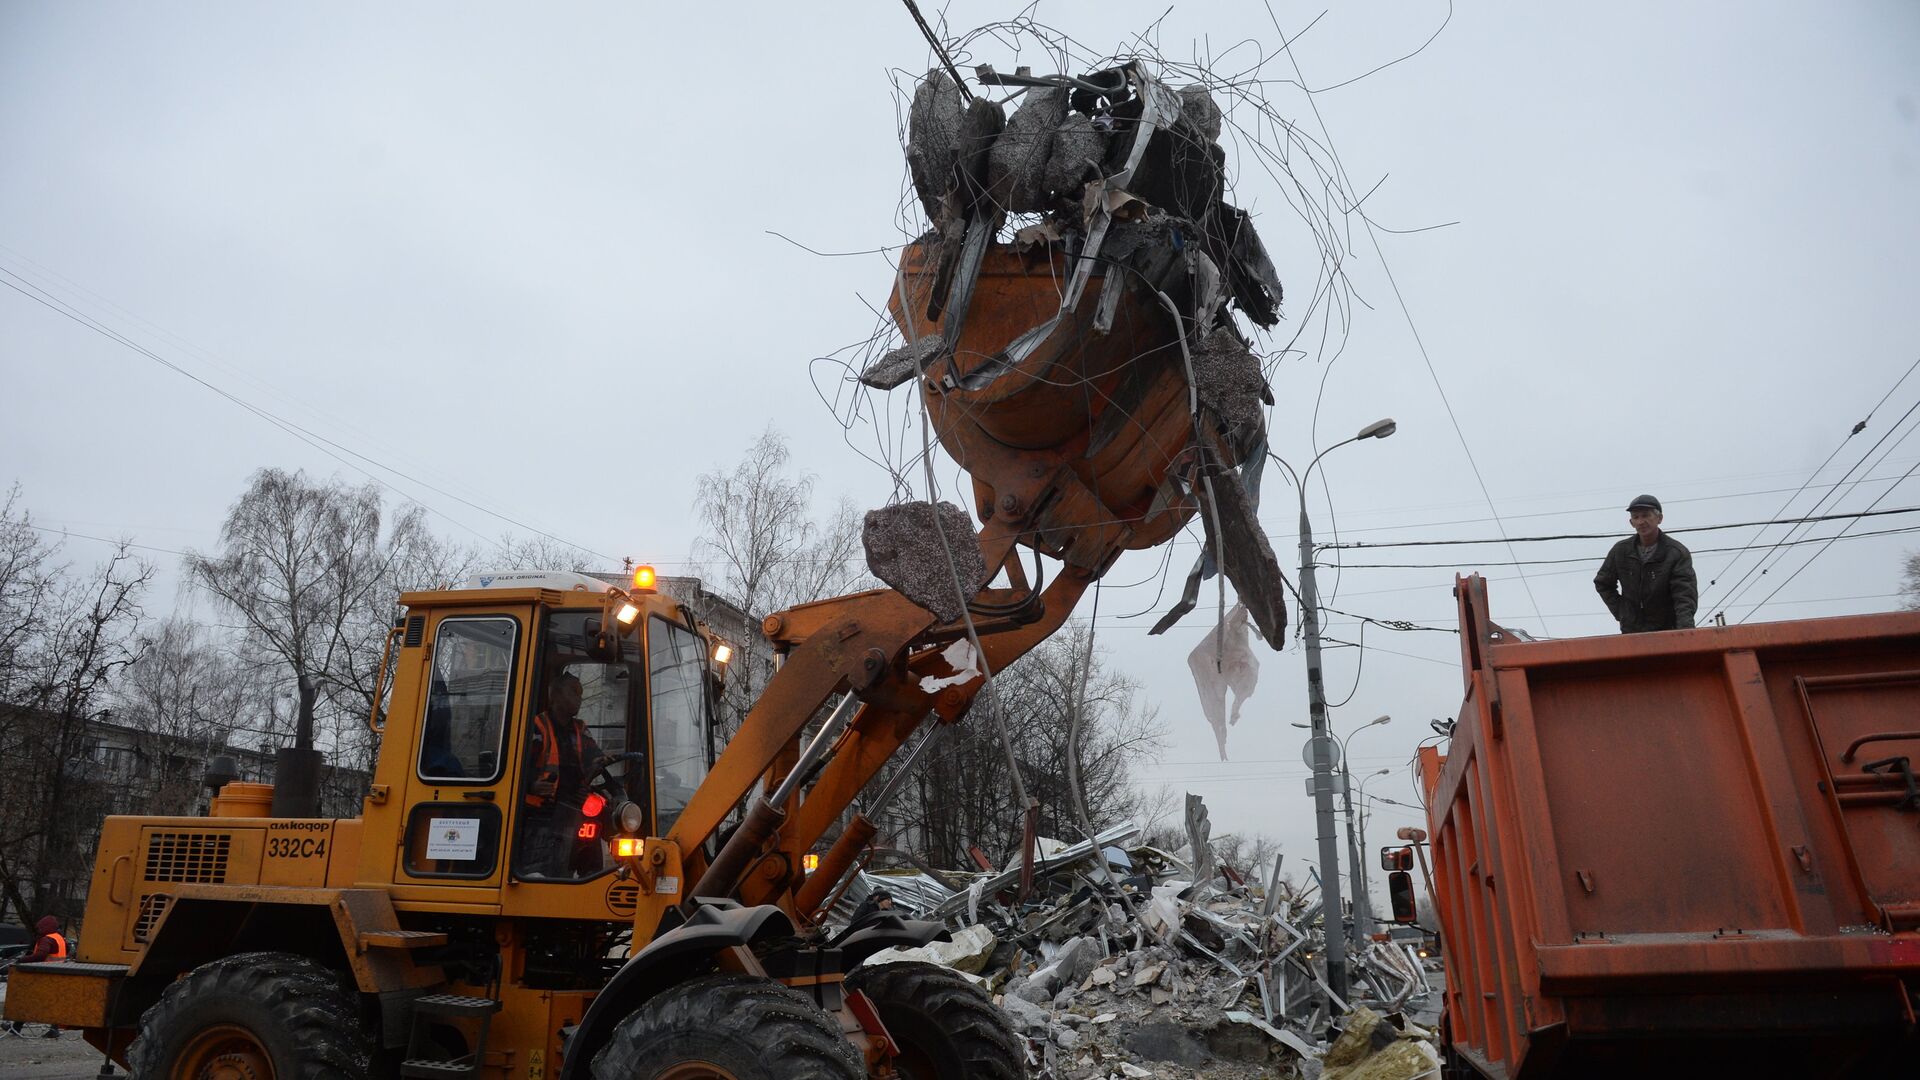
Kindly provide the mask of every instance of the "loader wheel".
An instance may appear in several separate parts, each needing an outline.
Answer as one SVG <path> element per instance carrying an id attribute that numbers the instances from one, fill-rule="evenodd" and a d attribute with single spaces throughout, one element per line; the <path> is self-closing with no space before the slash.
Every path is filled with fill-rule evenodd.
<path id="1" fill-rule="evenodd" d="M 847 978 L 847 988 L 862 990 L 873 1000 L 888 1031 L 902 1052 L 894 1064 L 906 1080 L 1021 1080 L 1027 1075 L 1024 1041 L 984 991 L 949 969 L 926 963 L 904 962 L 859 968 Z"/>
<path id="2" fill-rule="evenodd" d="M 366 1080 L 374 1049 L 361 1024 L 356 999 L 336 973 L 307 958 L 285 953 L 253 952 L 208 962 L 172 984 L 143 1016 L 135 1039 L 128 1051 L 132 1076 L 143 1080 Z"/>
<path id="3" fill-rule="evenodd" d="M 841 1034 L 838 1022 L 801 993 L 767 979 L 730 973 L 704 977 L 675 987 L 654 998 L 620 1023 L 590 1066 L 595 1080 L 864 1080 L 866 1070 L 860 1054 Z"/>

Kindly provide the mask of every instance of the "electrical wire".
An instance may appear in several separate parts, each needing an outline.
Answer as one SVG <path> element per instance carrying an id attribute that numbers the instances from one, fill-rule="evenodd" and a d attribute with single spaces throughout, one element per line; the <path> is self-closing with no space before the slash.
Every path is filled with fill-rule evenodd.
<path id="1" fill-rule="evenodd" d="M 1821 499 L 1817 500 L 1812 509 L 1817 511 L 1831 500 L 1836 504 L 1865 480 L 1865 476 L 1855 481 L 1853 486 L 1842 489 L 1853 472 L 1868 460 L 1920 407 L 1920 399 L 1916 399 L 1915 403 L 1870 447 L 1854 463 L 1828 491 Z M 1701 610 L 1710 610 L 1722 607 L 1744 594 L 1745 589 L 1756 573 L 1764 577 L 1768 569 L 1767 563 L 1770 554 L 1776 550 L 1777 544 L 1762 550 L 1754 565 L 1747 570 L 1738 580 L 1723 590 L 1722 595 L 1725 599 L 1719 604 L 1701 604 Z M 1731 570 L 1733 563 L 1737 563 L 1740 556 L 1736 555 L 1732 563 L 1708 583 L 1709 589 L 1722 577 Z M 1863 418 L 1843 441 L 1842 446 L 1856 434 L 1863 429 L 1867 421 Z M 1912 434 L 1913 429 L 1909 428 L 1907 433 L 1882 456 L 1881 461 L 1891 454 L 1892 450 Z M 1782 540 L 1791 540 L 1800 529 L 1796 526 L 1788 529 L 1782 536 Z M 1867 469 L 1868 475 L 1880 463 L 1877 461 Z M 1907 377 L 1903 374 L 1902 381 Z"/>
<path id="2" fill-rule="evenodd" d="M 0 284 L 153 361 L 277 427 L 400 496 L 419 503 L 432 512 L 489 543 L 499 545 L 468 526 L 339 455 L 343 453 L 525 531 L 530 532 L 611 561 L 615 558 L 498 512 L 411 475 L 343 445 L 297 423 L 242 398 L 93 319 L 5 267 L 0 267 L 0 274 L 13 280 L 0 279 Z"/>
<path id="3" fill-rule="evenodd" d="M 1363 541 L 1340 544 L 1315 545 L 1319 548 L 1370 549 L 1417 547 L 1534 543 L 1574 540 L 1619 539 L 1620 532 L 1605 533 L 1559 534 L 1521 537 L 1503 537 L 1487 539 L 1452 539 L 1397 541 Z M 1783 523 L 1814 523 L 1836 520 L 1846 520 L 1864 517 L 1920 513 L 1920 506 L 1869 512 L 1840 513 L 1789 518 L 1776 518 L 1765 521 L 1748 521 L 1689 527 L 1683 530 L 1668 530 L 1669 535 L 1680 536 L 1697 533 L 1746 528 L 1760 528 Z"/>
<path id="4" fill-rule="evenodd" d="M 1873 415 L 1920 365 L 1920 359 L 1916 359 L 1900 376 L 1877 403 L 1868 411 L 1867 415 L 1853 425 L 1847 434 L 1822 463 L 1813 470 L 1805 481 L 1788 496 L 1774 516 L 1774 523 L 1779 523 L 1779 519 L 1812 482 L 1838 455 L 1853 438 L 1865 430 Z M 1731 572 L 1734 567 L 1738 565 L 1746 550 L 1745 548 L 1735 555 L 1715 578 L 1708 581 L 1706 589 L 1712 589 L 1719 577 Z M 1748 545 L 1757 542 L 1764 533 L 1763 528 Z M 1729 595 L 1739 587 L 1739 581 L 1727 589 Z M 1844 482 L 1844 475 L 1841 481 L 1830 487 L 1829 492 Z M 1703 609 L 1710 609 L 1712 605 L 1702 604 Z M 1790 528 L 1783 538 L 1791 536 Z M 1761 559 L 1765 558 L 1764 550 Z"/>
<path id="5" fill-rule="evenodd" d="M 1828 539 L 1826 544 L 1816 551 L 1790 575 L 1739 620 L 1743 623 L 1794 580 L 1831 547 L 1836 542 L 1844 538 L 1849 538 L 1846 530 L 1851 528 L 1851 523 L 1840 532 Z M 1910 468 L 1907 475 L 1911 476 L 1913 472 L 1920 469 L 1920 462 Z M 1882 493 L 1882 499 L 1888 493 Z M 1889 493 L 1894 489 L 1889 488 Z"/>

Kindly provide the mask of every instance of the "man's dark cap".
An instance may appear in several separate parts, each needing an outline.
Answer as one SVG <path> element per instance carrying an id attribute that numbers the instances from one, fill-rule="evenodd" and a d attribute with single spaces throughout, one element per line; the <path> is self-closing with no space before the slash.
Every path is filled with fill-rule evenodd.
<path id="1" fill-rule="evenodd" d="M 1650 494 L 1642 494 L 1633 499 L 1626 508 L 1630 512 L 1636 509 L 1644 508 L 1663 513 L 1663 509 L 1659 500 Z"/>
<path id="2" fill-rule="evenodd" d="M 889 900 L 893 899 L 891 892 L 884 888 L 876 888 L 868 895 L 870 899 L 876 902 L 884 899 Z"/>

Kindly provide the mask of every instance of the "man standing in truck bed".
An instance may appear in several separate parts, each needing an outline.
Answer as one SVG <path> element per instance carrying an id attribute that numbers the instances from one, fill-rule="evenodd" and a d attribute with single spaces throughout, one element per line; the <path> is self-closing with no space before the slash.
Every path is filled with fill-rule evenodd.
<path id="1" fill-rule="evenodd" d="M 1618 542 L 1609 552 L 1595 578 L 1595 586 L 1625 634 L 1693 627 L 1698 596 L 1697 580 L 1688 549 L 1659 529 L 1663 516 L 1660 501 L 1651 495 L 1640 495 L 1626 508 L 1635 534 Z"/>

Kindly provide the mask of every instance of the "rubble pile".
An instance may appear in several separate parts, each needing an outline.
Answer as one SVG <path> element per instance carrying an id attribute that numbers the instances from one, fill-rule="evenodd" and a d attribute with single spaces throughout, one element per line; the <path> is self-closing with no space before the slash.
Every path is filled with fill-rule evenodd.
<path id="1" fill-rule="evenodd" d="M 1353 1001 L 1339 1001 L 1326 986 L 1316 889 L 1294 890 L 1275 876 L 1269 889 L 1247 881 L 1227 865 L 1196 881 L 1191 845 L 1175 853 L 1136 844 L 1138 829 L 1124 825 L 1075 846 L 1043 839 L 1030 896 L 1017 898 L 1018 864 L 1001 873 L 859 873 L 835 907 L 843 919 L 877 889 L 886 889 L 903 914 L 946 921 L 953 940 L 875 955 L 868 963 L 916 960 L 949 966 L 988 990 L 1029 1044 L 1034 1074 L 1059 1080 L 1136 1077 L 1206 1078 L 1323 1077 L 1327 1080 L 1407 1080 L 1432 1073 L 1438 1061 L 1427 1026 L 1439 1003 L 1409 946 L 1372 941 L 1349 957 Z M 1192 816 L 1205 833 L 1203 808 Z"/>

